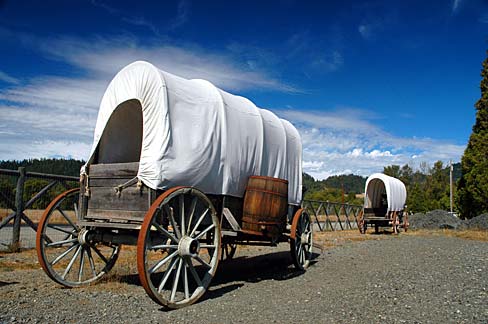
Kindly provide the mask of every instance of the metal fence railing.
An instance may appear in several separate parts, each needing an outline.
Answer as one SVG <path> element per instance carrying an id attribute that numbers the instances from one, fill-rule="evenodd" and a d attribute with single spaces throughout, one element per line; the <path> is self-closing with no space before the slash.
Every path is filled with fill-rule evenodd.
<path id="1" fill-rule="evenodd" d="M 346 203 L 338 203 L 326 201 L 304 200 L 302 203 L 302 207 L 308 211 L 313 221 L 317 226 L 320 231 L 331 231 L 353 229 L 358 229 L 358 216 L 363 207 L 359 205 L 354 205 Z"/>
<path id="2" fill-rule="evenodd" d="M 21 167 L 17 170 L 0 169 L 0 249 L 16 251 L 23 247 L 30 248 L 35 247 L 35 233 L 37 229 L 37 225 L 44 210 L 53 199 L 59 194 L 78 185 L 79 178 L 77 177 L 30 172 L 26 172 L 25 167 Z"/>

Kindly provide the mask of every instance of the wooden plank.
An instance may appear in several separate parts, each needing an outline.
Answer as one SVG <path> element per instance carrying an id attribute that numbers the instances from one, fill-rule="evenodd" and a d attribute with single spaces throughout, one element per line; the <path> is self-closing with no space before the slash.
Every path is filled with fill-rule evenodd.
<path id="1" fill-rule="evenodd" d="M 103 222 L 83 221 L 79 221 L 77 224 L 80 226 L 84 226 L 88 227 L 88 226 L 109 228 L 122 229 L 135 229 L 139 230 L 141 228 L 141 224 L 131 224 L 115 223 Z"/>
<path id="2" fill-rule="evenodd" d="M 126 221 L 135 221 L 142 222 L 147 211 L 136 211 L 118 210 L 96 209 L 89 209 L 86 218 L 89 219 L 99 219 L 115 221 L 117 220 Z"/>
<path id="3" fill-rule="evenodd" d="M 119 185 L 121 185 L 133 179 L 135 177 L 130 177 L 124 178 L 120 177 L 114 178 L 103 177 L 97 178 L 90 177 L 89 180 L 89 187 L 115 187 Z"/>
<path id="4" fill-rule="evenodd" d="M 110 178 L 130 178 L 136 176 L 138 171 L 139 166 L 139 162 L 131 162 L 129 163 L 103 164 L 94 164 L 90 165 L 88 174 L 91 178 L 95 177 Z"/>
<path id="5" fill-rule="evenodd" d="M 94 187 L 90 189 L 90 197 L 88 201 L 88 210 L 93 209 L 127 210 L 130 211 L 147 211 L 150 205 L 149 196 L 149 189 L 143 187 L 142 191 L 135 186 L 133 187 L 124 188 L 118 196 L 113 187 Z"/>

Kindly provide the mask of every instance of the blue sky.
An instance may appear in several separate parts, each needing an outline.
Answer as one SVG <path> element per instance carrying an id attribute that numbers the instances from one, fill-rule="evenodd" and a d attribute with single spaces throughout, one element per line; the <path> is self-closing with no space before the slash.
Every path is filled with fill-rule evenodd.
<path id="1" fill-rule="evenodd" d="M 408 163 L 417 168 L 422 162 L 459 161 L 469 137 L 475 116 L 474 104 L 480 96 L 479 86 L 481 65 L 488 47 L 488 4 L 482 0 L 410 1 L 161 1 L 144 2 L 99 0 L 85 1 L 0 1 L 0 159 L 19 159 L 37 157 L 72 157 L 85 159 L 90 149 L 99 103 L 107 85 L 118 70 L 135 60 L 148 60 L 163 70 L 188 78 L 203 78 L 228 91 L 249 98 L 259 107 L 269 109 L 293 123 L 301 134 L 304 147 L 304 170 L 317 178 L 324 178 L 332 174 L 351 173 L 365 175 L 382 170 L 385 165 Z"/>

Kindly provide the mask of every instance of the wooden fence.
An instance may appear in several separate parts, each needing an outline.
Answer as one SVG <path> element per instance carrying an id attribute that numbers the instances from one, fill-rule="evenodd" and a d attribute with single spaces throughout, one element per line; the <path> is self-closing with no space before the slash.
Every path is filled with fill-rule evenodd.
<path id="1" fill-rule="evenodd" d="M 302 205 L 309 213 L 313 221 L 317 226 L 320 231 L 331 231 L 353 229 L 358 229 L 358 216 L 363 207 L 359 205 L 354 205 L 346 203 L 338 203 L 326 201 L 308 200 L 303 200 Z"/>
<path id="2" fill-rule="evenodd" d="M 0 176 L 2 179 L 2 187 L 0 190 L 0 201 L 7 211 L 11 211 L 0 223 L 0 230 L 5 227 L 12 225 L 12 234 L 11 243 L 7 244 L 10 250 L 15 251 L 19 250 L 20 246 L 20 234 L 22 221 L 34 231 L 37 231 L 37 225 L 38 219 L 33 220 L 26 215 L 25 211 L 29 209 L 44 196 L 49 192 L 53 190 L 58 183 L 65 191 L 78 185 L 79 178 L 70 176 L 59 175 L 31 172 L 26 172 L 25 167 L 19 167 L 18 170 L 14 170 L 0 169 Z M 26 181 L 30 178 L 47 180 L 47 183 L 37 192 L 27 199 L 24 196 Z M 7 190 L 10 184 L 15 190 Z"/>
<path id="3" fill-rule="evenodd" d="M 0 206 L 4 214 L 0 216 L 0 230 L 4 233 L 12 227 L 12 235 L 9 243 L 0 242 L 13 252 L 20 248 L 21 222 L 25 222 L 23 227 L 37 232 L 37 225 L 43 210 L 51 200 L 58 194 L 79 185 L 79 177 L 30 172 L 26 172 L 25 167 L 21 167 L 17 170 L 0 169 Z M 309 212 L 316 229 L 323 231 L 331 231 L 353 229 L 357 228 L 357 217 L 363 206 L 338 203 L 326 201 L 304 200 L 301 205 Z M 28 179 L 41 179 L 45 181 L 36 191 L 26 192 L 26 184 Z M 31 232 L 28 236 L 30 240 L 22 240 L 26 247 L 33 247 L 35 234 Z M 5 184 L 9 185 L 10 189 L 6 189 Z M 43 204 L 38 203 L 43 199 Z"/>

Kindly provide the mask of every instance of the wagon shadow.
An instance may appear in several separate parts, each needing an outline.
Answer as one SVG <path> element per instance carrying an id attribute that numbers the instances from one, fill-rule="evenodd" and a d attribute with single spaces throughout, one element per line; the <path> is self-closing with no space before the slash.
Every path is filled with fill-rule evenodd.
<path id="1" fill-rule="evenodd" d="M 293 266 L 289 250 L 288 251 L 273 252 L 252 256 L 239 256 L 229 260 L 225 260 L 220 262 L 216 273 L 208 289 L 202 297 L 197 303 L 218 298 L 223 296 L 243 286 L 247 283 L 256 283 L 269 280 L 288 280 L 300 276 L 306 272 L 297 270 Z M 118 281 L 124 283 L 137 286 L 141 286 L 138 274 L 127 274 L 118 277 Z M 318 253 L 313 253 L 310 266 L 313 266 L 317 261 Z"/>
<path id="2" fill-rule="evenodd" d="M 292 279 L 303 274 L 306 271 L 300 271 L 294 268 L 289 251 L 267 253 L 255 256 L 245 256 L 237 257 L 231 260 L 226 260 L 220 263 L 216 274 L 208 290 L 199 302 L 218 298 L 243 286 L 247 283 L 256 283 L 269 280 L 277 280 L 279 281 Z M 319 254 L 314 253 L 312 257 L 311 266 L 317 262 L 317 258 Z"/>

